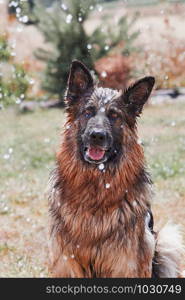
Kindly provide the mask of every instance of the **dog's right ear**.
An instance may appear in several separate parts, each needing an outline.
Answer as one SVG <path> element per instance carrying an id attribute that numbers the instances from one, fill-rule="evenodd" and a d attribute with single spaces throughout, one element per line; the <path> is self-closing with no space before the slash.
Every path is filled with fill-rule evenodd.
<path id="1" fill-rule="evenodd" d="M 68 83 L 66 96 L 66 100 L 71 103 L 76 99 L 77 99 L 83 95 L 87 90 L 93 87 L 93 79 L 89 71 L 84 64 L 77 60 L 74 60 L 71 65 L 69 77 L 68 79 Z"/>

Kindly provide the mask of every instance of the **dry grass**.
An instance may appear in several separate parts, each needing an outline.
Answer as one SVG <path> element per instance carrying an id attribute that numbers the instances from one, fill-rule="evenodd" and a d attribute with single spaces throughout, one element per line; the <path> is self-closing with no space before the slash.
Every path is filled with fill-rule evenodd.
<path id="1" fill-rule="evenodd" d="M 61 110 L 38 111 L 33 114 L 17 115 L 13 109 L 0 111 L 0 134 L 1 138 L 0 157 L 0 180 L 1 180 L 0 191 L 0 277 L 37 277 L 48 276 L 47 265 L 47 240 L 48 212 L 46 191 L 46 187 L 49 174 L 54 165 L 54 158 L 59 139 L 60 128 L 64 120 L 64 114 Z M 156 220 L 160 219 L 163 223 L 169 220 L 179 223 L 185 228 L 184 208 L 185 194 L 185 139 L 184 134 L 185 118 L 183 112 L 185 109 L 185 103 L 178 103 L 174 104 L 165 104 L 158 106 L 149 106 L 145 109 L 143 117 L 139 123 L 139 132 L 145 148 L 147 160 L 155 183 L 155 196 L 153 202 L 153 206 Z"/>

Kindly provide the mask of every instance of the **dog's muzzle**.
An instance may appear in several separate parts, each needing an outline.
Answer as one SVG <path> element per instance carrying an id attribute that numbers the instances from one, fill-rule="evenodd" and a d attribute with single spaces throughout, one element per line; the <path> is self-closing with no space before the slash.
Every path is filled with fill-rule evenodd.
<path id="1" fill-rule="evenodd" d="M 92 163 L 96 163 L 96 164 L 104 162 L 108 159 L 108 155 L 111 147 L 111 138 L 107 132 L 101 129 L 97 129 L 95 128 L 84 135 L 84 159 L 89 162 Z"/>

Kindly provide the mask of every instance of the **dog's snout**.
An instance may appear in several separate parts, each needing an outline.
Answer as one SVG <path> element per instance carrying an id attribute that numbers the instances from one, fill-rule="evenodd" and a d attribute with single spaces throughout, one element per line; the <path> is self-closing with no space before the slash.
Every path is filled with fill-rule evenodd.
<path id="1" fill-rule="evenodd" d="M 93 130 L 90 134 L 90 139 L 93 144 L 101 144 L 105 143 L 107 135 L 105 131 L 99 130 Z"/>

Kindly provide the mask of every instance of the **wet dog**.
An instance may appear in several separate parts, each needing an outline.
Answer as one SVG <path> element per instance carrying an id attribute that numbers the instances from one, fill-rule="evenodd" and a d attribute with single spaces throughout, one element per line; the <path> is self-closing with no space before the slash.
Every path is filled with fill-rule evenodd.
<path id="1" fill-rule="evenodd" d="M 164 228 L 160 233 L 155 233 L 153 229 L 153 219 L 150 205 L 151 193 L 151 179 L 146 170 L 143 149 L 138 142 L 137 131 L 137 119 L 140 115 L 144 105 L 148 99 L 154 85 L 154 77 L 146 77 L 141 79 L 124 91 L 118 91 L 107 88 L 98 87 L 94 82 L 89 70 L 79 61 L 74 61 L 71 66 L 66 94 L 67 116 L 63 137 L 57 159 L 57 165 L 51 177 L 50 207 L 51 219 L 51 262 L 50 269 L 54 277 L 178 277 L 181 258 L 181 239 L 175 228 Z M 170 240 L 172 235 L 174 239 Z"/>

